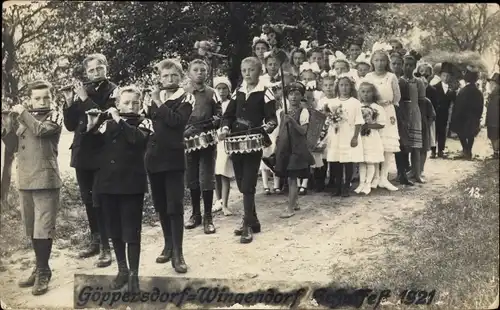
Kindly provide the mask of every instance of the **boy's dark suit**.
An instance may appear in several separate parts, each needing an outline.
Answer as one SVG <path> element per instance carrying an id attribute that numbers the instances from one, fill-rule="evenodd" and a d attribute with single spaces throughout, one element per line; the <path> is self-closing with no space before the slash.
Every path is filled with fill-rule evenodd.
<path id="1" fill-rule="evenodd" d="M 451 89 L 450 84 L 445 92 L 441 81 L 434 86 L 436 90 L 436 100 L 432 101 L 436 114 L 436 119 L 435 123 L 438 155 L 442 156 L 445 148 L 447 133 L 446 131 L 449 117 L 449 110 L 451 105 L 455 100 L 456 96 L 456 92 Z"/>
<path id="2" fill-rule="evenodd" d="M 87 118 L 86 111 L 96 108 L 103 111 L 115 105 L 115 99 L 118 90 L 116 84 L 106 80 L 97 85 L 91 85 L 86 88 L 88 97 L 84 102 L 77 97 L 71 106 L 67 107 L 63 110 L 64 116 L 64 122 L 66 129 L 74 133 L 74 138 L 71 147 L 71 167 L 75 168 L 77 180 L 79 185 L 82 200 L 86 207 L 87 215 L 92 236 L 92 241 L 89 248 L 79 254 L 81 258 L 89 257 L 99 253 L 99 240 L 102 248 L 97 267 L 103 267 L 109 266 L 111 262 L 108 239 L 106 235 L 102 218 L 102 212 L 99 206 L 99 200 L 95 192 L 95 175 L 97 171 L 100 154 L 103 143 L 101 136 L 89 135 L 82 134 L 86 131 L 87 125 Z"/>

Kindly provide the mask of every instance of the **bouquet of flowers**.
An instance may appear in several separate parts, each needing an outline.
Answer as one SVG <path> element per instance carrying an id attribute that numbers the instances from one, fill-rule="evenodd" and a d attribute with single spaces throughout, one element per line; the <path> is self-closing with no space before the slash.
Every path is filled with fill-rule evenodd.
<path id="1" fill-rule="evenodd" d="M 346 120 L 345 112 L 342 105 L 337 106 L 332 112 L 327 106 L 326 110 L 328 122 L 333 125 L 334 125 L 335 133 L 338 133 L 339 128 L 341 123 Z"/>
<path id="2" fill-rule="evenodd" d="M 374 109 L 369 106 L 362 106 L 362 112 L 363 118 L 366 124 L 373 124 L 375 123 L 378 116 L 378 112 Z M 372 130 L 368 128 L 363 128 L 361 131 L 361 135 L 364 136 L 368 136 Z"/>
<path id="3" fill-rule="evenodd" d="M 320 135 L 318 139 L 318 141 L 314 149 L 313 148 L 313 152 L 322 152 L 326 147 L 326 145 L 327 139 L 326 139 L 328 131 L 330 125 L 330 121 L 328 117 L 327 117 L 324 124 L 322 129 L 321 130 Z"/>

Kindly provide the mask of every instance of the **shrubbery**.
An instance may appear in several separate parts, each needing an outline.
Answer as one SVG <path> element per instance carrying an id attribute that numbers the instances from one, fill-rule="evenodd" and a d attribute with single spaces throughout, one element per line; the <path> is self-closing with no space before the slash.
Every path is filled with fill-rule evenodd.
<path id="1" fill-rule="evenodd" d="M 62 176 L 63 185 L 61 189 L 61 202 L 56 224 L 56 243 L 59 247 L 78 246 L 87 241 L 88 235 L 88 224 L 85 209 L 81 200 L 79 189 L 75 178 L 73 174 L 63 173 Z M 2 213 L 0 247 L 0 258 L 20 249 L 29 247 L 29 241 L 25 236 L 24 227 L 22 223 L 18 192 L 14 185 L 12 185 L 7 202 L 2 207 Z M 145 227 L 154 225 L 157 220 L 152 201 L 151 193 L 147 193 L 145 199 L 143 218 L 143 224 Z M 186 191 L 184 203 L 187 207 L 189 204 L 189 195 Z"/>

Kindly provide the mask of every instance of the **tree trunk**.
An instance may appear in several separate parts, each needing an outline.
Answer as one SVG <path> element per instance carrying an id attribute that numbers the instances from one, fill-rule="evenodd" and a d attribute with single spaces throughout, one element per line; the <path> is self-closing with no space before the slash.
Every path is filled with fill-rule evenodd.
<path id="1" fill-rule="evenodd" d="M 234 43 L 234 48 L 229 59 L 230 65 L 229 79 L 231 82 L 233 90 L 240 84 L 240 77 L 241 73 L 240 68 L 241 61 L 247 56 L 246 48 L 248 43 L 245 40 L 249 37 L 248 32 L 248 28 L 241 19 L 241 16 L 246 16 L 246 14 L 242 15 L 244 8 L 243 3 L 233 2 L 229 2 L 230 25 L 228 30 L 229 32 L 229 41 Z"/>
<path id="2" fill-rule="evenodd" d="M 16 66 L 16 53 L 13 39 L 11 36 L 2 36 L 6 39 L 3 46 L 4 50 L 2 51 L 6 58 L 4 62 L 2 75 L 3 81 L 3 96 L 12 99 L 11 105 L 15 105 L 20 103 L 19 94 L 19 89 L 18 80 L 13 73 Z M 5 146 L 0 189 L 1 191 L 1 203 L 3 204 L 7 201 L 10 189 L 12 164 L 13 163 L 14 155 L 17 149 L 17 138 L 16 133 L 17 126 L 14 127 L 2 140 Z"/>

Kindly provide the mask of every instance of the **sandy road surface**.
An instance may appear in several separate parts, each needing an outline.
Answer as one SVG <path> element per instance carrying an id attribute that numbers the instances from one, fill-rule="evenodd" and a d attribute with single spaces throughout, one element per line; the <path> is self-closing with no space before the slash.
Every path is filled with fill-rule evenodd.
<path id="1" fill-rule="evenodd" d="M 201 228 L 185 232 L 185 258 L 190 269 L 186 276 L 224 278 L 255 277 L 278 280 L 304 280 L 327 281 L 342 277 L 342 267 L 363 266 L 381 261 L 384 248 L 391 245 L 383 240 L 397 236 L 397 231 L 387 231 L 392 222 L 412 216 L 413 212 L 421 209 L 435 197 L 445 194 L 455 183 L 474 171 L 478 162 L 471 162 L 435 159 L 428 161 L 425 173 L 428 184 L 402 188 L 399 192 L 393 193 L 378 189 L 368 196 L 355 196 L 348 198 L 333 198 L 327 194 L 314 194 L 300 198 L 301 210 L 294 217 L 284 220 L 277 217 L 286 203 L 286 197 L 258 195 L 256 199 L 260 219 L 263 226 L 263 232 L 254 237 L 254 242 L 248 245 L 240 244 L 238 238 L 233 236 L 233 230 L 240 221 L 241 197 L 232 184 L 231 206 L 237 215 L 230 217 L 219 215 L 215 218 L 217 233 L 213 235 L 205 235 Z M 32 253 L 23 250 L 4 261 L 7 271 L 0 274 L 0 293 L 4 303 L 14 308 L 51 307 L 73 307 L 73 273 L 104 274 L 115 274 L 116 263 L 109 268 L 99 269 L 93 267 L 94 258 L 81 261 L 74 259 L 70 250 L 55 248 L 51 260 L 53 276 L 50 286 L 51 290 L 45 296 L 33 297 L 28 289 L 19 289 L 16 283 L 18 278 L 27 274 L 31 265 Z M 163 245 L 160 227 L 144 227 L 140 274 L 144 276 L 177 276 L 169 264 L 160 265 L 153 262 Z M 69 167 L 69 135 L 64 133 L 60 149 L 60 165 L 63 170 Z M 483 131 L 474 147 L 479 156 L 487 156 L 491 151 Z M 449 151 L 459 150 L 458 141 L 448 140 Z"/>

